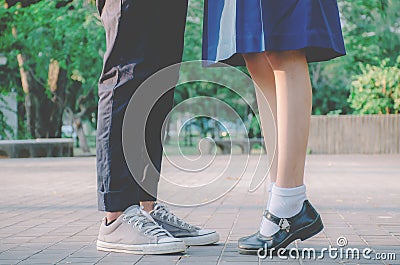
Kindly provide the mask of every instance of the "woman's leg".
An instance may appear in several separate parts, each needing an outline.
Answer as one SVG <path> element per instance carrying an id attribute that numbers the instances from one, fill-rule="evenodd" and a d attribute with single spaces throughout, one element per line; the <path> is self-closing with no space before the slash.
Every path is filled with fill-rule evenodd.
<path id="1" fill-rule="evenodd" d="M 277 177 L 276 186 L 283 188 L 293 188 L 303 185 L 304 169 L 310 122 L 312 103 L 312 91 L 306 58 L 303 51 L 286 51 L 282 52 L 271 52 L 267 53 L 267 57 L 273 70 L 275 78 L 277 105 L 278 143 L 279 147 Z"/>
<path id="2" fill-rule="evenodd" d="M 267 57 L 274 74 L 276 89 L 277 108 L 278 144 L 279 148 L 278 157 L 278 163 L 276 184 L 272 188 L 268 207 L 268 211 L 279 218 L 288 218 L 293 216 L 300 212 L 306 199 L 306 188 L 303 184 L 304 168 L 309 129 L 311 110 L 311 87 L 307 62 L 304 54 L 300 51 L 288 51 L 286 52 L 273 52 L 267 53 Z M 272 236 L 281 229 L 277 224 L 269 220 L 264 215 L 260 230 L 261 235 Z"/>
<path id="3" fill-rule="evenodd" d="M 243 54 L 247 68 L 256 86 L 256 94 L 262 130 L 266 147 L 268 160 L 272 163 L 269 174 L 270 174 L 271 183 L 276 182 L 278 162 L 278 148 L 277 141 L 278 133 L 275 127 L 276 125 L 277 111 L 276 90 L 274 73 L 269 63 L 265 53 L 253 53 L 249 54 Z M 266 98 L 269 104 L 270 108 L 265 104 L 263 104 L 263 96 Z M 273 117 L 271 115 L 271 109 Z M 275 156 L 274 152 L 275 149 Z"/>
<path id="4" fill-rule="evenodd" d="M 254 251 L 263 248 L 274 249 L 278 251 L 282 248 L 286 248 L 290 243 L 297 239 L 304 240 L 315 235 L 323 229 L 323 225 L 320 216 L 307 200 L 306 193 L 306 188 L 303 182 L 304 168 L 311 112 L 311 103 L 312 95 L 307 62 L 303 51 L 286 51 L 284 52 L 269 52 L 265 53 L 269 66 L 273 71 L 273 77 L 275 81 L 276 101 L 276 112 L 278 132 L 278 143 L 279 149 L 277 161 L 277 176 L 276 183 L 272 188 L 268 207 L 265 213 L 258 233 L 239 239 L 238 245 L 240 252 Z M 249 70 L 257 84 L 267 84 L 266 80 L 272 80 L 260 69 L 267 69 L 268 67 L 263 68 L 248 58 L 246 59 Z M 260 237 L 259 233 L 268 237 L 266 238 Z M 258 85 L 265 88 L 265 85 Z M 259 108 L 263 108 L 262 103 Z"/>
<path id="5" fill-rule="evenodd" d="M 275 134 L 274 122 L 269 112 L 269 108 L 262 100 L 262 93 L 266 97 L 271 107 L 274 117 L 277 122 L 278 142 L 279 149 L 275 156 L 271 170 L 271 181 L 277 181 L 275 187 L 270 186 L 270 190 L 267 210 L 279 217 L 287 218 L 293 216 L 299 212 L 306 197 L 303 183 L 304 167 L 311 111 L 311 86 L 308 71 L 307 61 L 302 51 L 288 51 L 286 52 L 277 52 L 250 54 L 244 55 L 247 67 L 257 87 L 256 92 L 263 131 L 268 151 L 274 150 L 275 142 L 274 137 L 267 137 Z M 260 228 L 261 234 L 268 236 L 275 234 L 280 228 L 263 217 Z"/>
<path id="6" fill-rule="evenodd" d="M 272 162 L 269 174 L 270 174 L 271 183 L 268 188 L 268 201 L 265 209 L 268 210 L 272 194 L 272 189 L 277 177 L 278 157 L 278 142 L 277 144 L 278 131 L 276 127 L 277 113 L 277 109 L 276 90 L 274 73 L 267 58 L 265 53 L 253 53 L 249 54 L 243 54 L 247 68 L 255 84 L 255 88 L 262 129 L 267 152 L 267 157 L 269 162 Z M 265 232 L 265 228 L 270 228 L 265 224 L 269 222 L 263 217 L 260 226 L 261 234 L 269 233 L 269 230 Z M 265 102 L 263 96 L 268 101 L 269 107 Z"/>

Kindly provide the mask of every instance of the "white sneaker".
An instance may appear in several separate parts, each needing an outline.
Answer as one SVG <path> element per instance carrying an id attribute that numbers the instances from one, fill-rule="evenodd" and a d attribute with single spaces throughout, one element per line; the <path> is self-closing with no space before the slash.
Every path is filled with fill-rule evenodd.
<path id="1" fill-rule="evenodd" d="M 151 215 L 156 222 L 165 229 L 176 238 L 182 239 L 186 245 L 191 246 L 207 245 L 217 243 L 219 240 L 219 235 L 216 231 L 212 230 L 201 229 L 197 227 L 191 225 L 187 223 L 173 214 L 164 204 L 159 203 L 155 203 L 154 210 L 150 212 Z"/>
<path id="2" fill-rule="evenodd" d="M 106 223 L 106 218 L 104 218 L 101 224 L 97 242 L 97 249 L 103 251 L 120 252 L 138 254 L 162 254 L 183 252 L 187 249 L 185 243 L 180 239 L 175 238 L 167 231 L 158 225 L 149 214 L 136 205 L 134 205 L 125 210 L 122 215 L 118 217 L 115 221 L 108 225 Z"/>

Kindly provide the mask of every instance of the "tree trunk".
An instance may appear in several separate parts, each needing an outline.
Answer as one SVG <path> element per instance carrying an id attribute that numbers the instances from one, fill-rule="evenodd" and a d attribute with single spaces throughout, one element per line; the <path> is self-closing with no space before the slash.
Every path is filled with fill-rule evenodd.
<path id="1" fill-rule="evenodd" d="M 52 95 L 51 99 L 47 96 L 45 87 L 34 79 L 33 75 L 27 68 L 27 58 L 20 53 L 17 57 L 20 70 L 22 86 L 25 94 L 25 105 L 27 117 L 27 129 L 33 138 L 56 138 L 61 137 L 62 115 L 64 109 L 65 89 L 65 85 L 67 81 L 67 72 L 59 67 L 58 63 L 50 62 L 49 69 L 49 84 Z"/>
<path id="2" fill-rule="evenodd" d="M 58 61 L 54 60 L 51 60 L 49 67 L 48 85 L 52 93 L 52 97 L 49 103 L 49 114 L 48 118 L 49 124 L 47 127 L 48 137 L 61 137 L 62 115 L 64 110 L 65 102 L 65 85 L 67 82 L 67 70 L 60 68 Z"/>
<path id="3" fill-rule="evenodd" d="M 85 136 L 82 124 L 82 121 L 80 117 L 76 115 L 74 115 L 74 128 L 77 134 L 81 149 L 82 149 L 83 153 L 88 154 L 90 153 L 90 150 L 89 145 L 88 145 L 86 136 Z"/>
<path id="4" fill-rule="evenodd" d="M 26 59 L 26 57 L 21 54 L 18 54 L 17 57 L 18 64 L 20 72 L 21 80 L 22 87 L 25 94 L 25 103 L 26 115 L 27 119 L 26 128 L 32 137 L 34 137 L 36 130 L 35 122 L 36 120 L 36 112 L 34 108 L 35 102 L 34 98 L 32 98 L 30 93 L 31 87 L 33 84 L 33 79 L 30 73 L 24 68 Z M 17 29 L 13 28 L 13 35 L 16 36 L 16 30 Z"/>
<path id="5" fill-rule="evenodd" d="M 73 121 L 74 129 L 77 134 L 78 138 L 82 151 L 86 154 L 90 154 L 90 150 L 89 145 L 88 145 L 86 136 L 85 136 L 82 124 L 82 117 L 87 113 L 88 109 L 85 103 L 87 99 L 93 97 L 94 89 L 90 89 L 86 95 L 80 95 L 77 100 L 77 105 L 79 106 L 80 112 L 78 113 L 73 113 L 73 112 L 70 108 L 66 109 L 73 115 Z"/>

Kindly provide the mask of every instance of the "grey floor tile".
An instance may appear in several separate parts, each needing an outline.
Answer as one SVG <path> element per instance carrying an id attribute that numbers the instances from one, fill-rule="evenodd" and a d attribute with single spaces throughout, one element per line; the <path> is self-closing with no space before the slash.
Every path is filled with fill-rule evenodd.
<path id="1" fill-rule="evenodd" d="M 8 222 L 0 224 L 0 264 L 55 264 L 148 264 L 193 264 L 197 265 L 226 264 L 340 264 L 340 260 L 325 259 L 316 261 L 306 260 L 297 260 L 283 261 L 278 259 L 258 261 L 257 256 L 241 256 L 237 250 L 237 239 L 255 232 L 258 228 L 267 195 L 264 186 L 254 193 L 247 192 L 251 175 L 245 175 L 235 188 L 218 201 L 197 208 L 187 208 L 173 207 L 177 215 L 194 224 L 220 230 L 221 240 L 218 245 L 202 247 L 190 247 L 185 255 L 144 256 L 128 254 L 100 252 L 96 250 L 95 243 L 101 218 L 105 214 L 97 212 L 95 186 L 95 158 L 57 158 L 50 159 L 0 160 L 0 177 L 4 182 L 0 189 L 0 209 L 2 216 Z M 309 198 L 320 212 L 325 226 L 324 232 L 306 241 L 296 243 L 299 248 L 314 247 L 317 251 L 330 244 L 335 247 L 338 236 L 346 236 L 349 247 L 363 248 L 368 246 L 376 252 L 395 252 L 397 259 L 392 261 L 365 260 L 343 260 L 344 264 L 400 264 L 400 208 L 393 202 L 400 200 L 398 174 L 400 170 L 400 155 L 383 155 L 379 156 L 359 155 L 333 156 L 327 155 L 312 155 L 307 157 L 306 170 L 306 181 Z M 162 167 L 167 177 L 174 178 L 175 168 L 166 161 Z M 216 157 L 216 170 L 224 164 L 222 157 Z M 256 166 L 256 160 L 249 159 L 249 167 Z M 186 178 L 186 173 L 178 172 L 177 177 Z M 3 174 L 14 178 L 1 178 Z M 233 159 L 244 159 L 240 155 Z M 193 184 L 198 180 L 192 179 Z"/>

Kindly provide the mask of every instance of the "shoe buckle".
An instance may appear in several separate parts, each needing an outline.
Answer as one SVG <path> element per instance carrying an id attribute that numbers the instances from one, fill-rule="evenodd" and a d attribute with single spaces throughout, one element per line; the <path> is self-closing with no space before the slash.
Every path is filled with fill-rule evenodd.
<path id="1" fill-rule="evenodd" d="M 290 228 L 290 224 L 288 220 L 285 218 L 281 218 L 279 222 L 279 225 L 280 229 L 285 230 L 287 231 L 285 232 L 289 232 Z"/>

